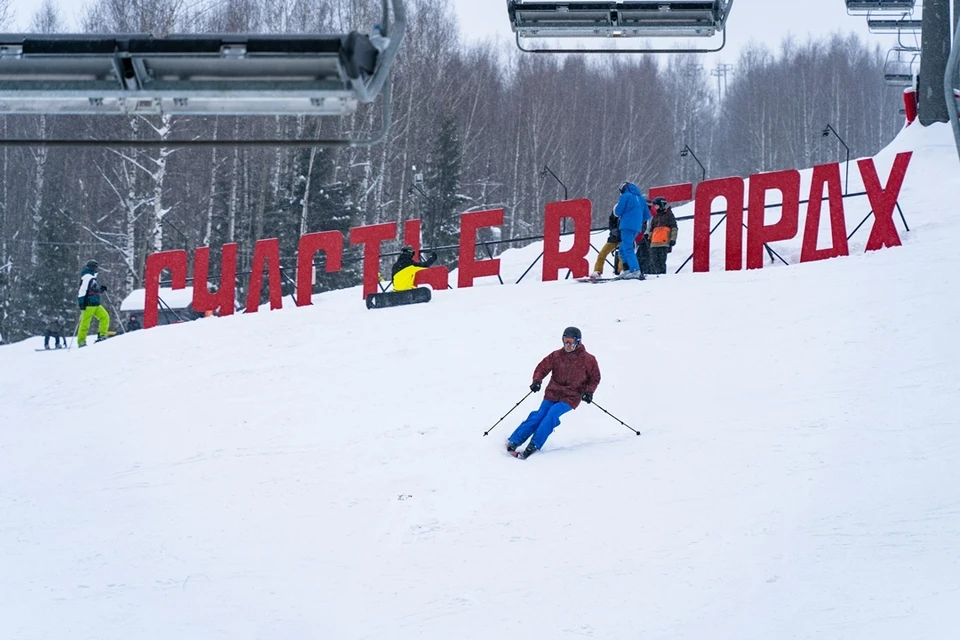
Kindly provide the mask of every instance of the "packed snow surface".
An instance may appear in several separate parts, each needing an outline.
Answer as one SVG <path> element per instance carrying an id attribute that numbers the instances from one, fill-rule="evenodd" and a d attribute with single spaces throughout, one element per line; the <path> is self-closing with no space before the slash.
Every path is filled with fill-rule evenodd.
<path id="1" fill-rule="evenodd" d="M 915 151 L 899 201 L 910 228 L 901 247 L 864 254 L 868 228 L 853 238 L 847 259 L 723 273 L 721 237 L 713 248 L 715 272 L 591 286 L 569 280 L 541 283 L 537 266 L 519 286 L 512 284 L 540 252 L 536 245 L 502 255 L 505 286 L 488 277 L 473 288 L 436 292 L 430 304 L 367 311 L 357 288 L 315 296 L 314 306 L 218 318 L 136 332 L 79 350 L 36 353 L 40 338 L 0 348 L 0 635 L 8 640 L 226 640 L 579 638 L 618 639 L 942 639 L 955 637 L 960 599 L 960 298 L 960 220 L 955 207 L 960 171 L 948 126 L 910 127 L 876 159 L 882 182 L 897 151 Z M 526 395 L 535 364 L 556 347 L 566 325 L 578 325 L 603 374 L 595 402 L 568 413 L 541 453 L 521 462 L 504 453 L 503 441 L 543 395 L 528 396 L 487 438 L 483 433 Z M 675 269 L 690 251 L 688 222 L 669 264 Z M 863 197 L 848 207 L 849 229 L 870 210 Z M 799 240 L 775 247 L 792 264 L 799 254 Z M 599 407 L 643 433 L 638 438 Z"/>

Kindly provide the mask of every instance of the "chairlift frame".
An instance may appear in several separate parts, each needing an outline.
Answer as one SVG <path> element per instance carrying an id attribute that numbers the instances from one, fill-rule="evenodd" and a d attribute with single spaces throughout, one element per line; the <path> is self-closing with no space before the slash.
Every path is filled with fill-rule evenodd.
<path id="1" fill-rule="evenodd" d="M 264 116 L 283 115 L 341 116 L 353 113 L 359 104 L 382 100 L 383 121 L 371 138 L 291 139 L 195 139 L 151 140 L 121 139 L 0 139 L 0 145 L 19 147 L 38 146 L 123 148 L 196 147 L 346 147 L 374 145 L 385 139 L 390 123 L 391 71 L 404 35 L 406 18 L 403 0 L 381 0 L 380 33 L 270 35 L 232 34 L 196 34 L 154 38 L 148 34 L 68 35 L 0 34 L 0 114 L 143 115 L 147 114 Z"/>
<path id="2" fill-rule="evenodd" d="M 525 3 L 521 0 L 507 0 L 508 13 L 517 48 L 528 53 L 713 53 L 722 50 L 726 43 L 726 22 L 735 0 L 638 0 L 631 2 L 607 0 L 588 0 L 573 2 L 547 2 Z M 714 36 L 719 31 L 723 36 L 718 48 L 691 48 L 673 49 L 644 47 L 626 48 L 526 48 L 521 43 L 522 39 L 558 38 L 609 39 L 653 37 L 705 38 Z"/>
<path id="3" fill-rule="evenodd" d="M 960 16 L 958 16 L 954 32 L 954 38 L 944 76 L 944 87 L 948 116 L 950 120 L 957 148 L 958 156 L 960 156 Z"/>

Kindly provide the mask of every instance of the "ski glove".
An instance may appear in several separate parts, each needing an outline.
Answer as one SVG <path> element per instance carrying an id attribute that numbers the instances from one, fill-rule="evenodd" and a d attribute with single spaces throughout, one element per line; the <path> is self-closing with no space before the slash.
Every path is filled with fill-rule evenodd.
<path id="1" fill-rule="evenodd" d="M 533 381 L 529 388 L 530 388 L 531 392 L 532 392 L 536 393 L 540 391 L 541 387 L 541 382 L 537 380 Z"/>
<path id="2" fill-rule="evenodd" d="M 106 292 L 108 291 L 108 287 L 105 285 L 100 285 L 100 289 L 102 292 Z"/>
<path id="3" fill-rule="evenodd" d="M 586 392 L 582 395 L 581 400 L 589 404 L 592 403 L 593 395 L 594 394 L 590 392 Z"/>

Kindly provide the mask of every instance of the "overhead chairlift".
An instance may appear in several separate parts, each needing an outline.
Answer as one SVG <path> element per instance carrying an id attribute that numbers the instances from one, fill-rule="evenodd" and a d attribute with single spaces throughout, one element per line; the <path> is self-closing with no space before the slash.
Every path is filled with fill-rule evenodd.
<path id="1" fill-rule="evenodd" d="M 640 0 L 631 1 L 527 2 L 521 0 L 507 0 L 508 15 L 518 48 L 526 52 L 549 53 L 699 53 L 719 51 L 724 46 L 726 39 L 725 24 L 733 4 L 733 0 Z M 645 47 L 624 49 L 524 48 L 520 39 L 567 38 L 605 39 L 661 37 L 678 38 L 708 38 L 722 32 L 723 41 L 717 49 L 670 49 Z"/>
<path id="2" fill-rule="evenodd" d="M 140 115 L 145 114 L 262 116 L 289 115 L 342 116 L 354 113 L 360 103 L 371 103 L 382 94 L 383 120 L 379 133 L 368 139 L 270 140 L 91 140 L 64 139 L 0 140 L 0 144 L 19 146 L 47 145 L 56 146 L 148 147 L 169 146 L 357 146 L 377 143 L 385 137 L 390 119 L 390 73 L 404 35 L 405 15 L 403 0 L 382 0 L 382 22 L 370 33 L 285 35 L 197 34 L 154 37 L 149 34 L 67 35 L 31 34 L 0 34 L 0 114 Z M 395 24 L 389 24 L 391 7 Z"/>
<path id="3" fill-rule="evenodd" d="M 915 77 L 919 73 L 920 63 L 920 50 L 914 48 L 894 47 L 887 52 L 883 70 L 885 83 L 892 86 L 910 86 L 914 84 Z"/>
<path id="4" fill-rule="evenodd" d="M 853 15 L 864 15 L 875 12 L 904 13 L 912 12 L 915 5 L 915 0 L 846 0 L 846 5 L 848 14 Z"/>

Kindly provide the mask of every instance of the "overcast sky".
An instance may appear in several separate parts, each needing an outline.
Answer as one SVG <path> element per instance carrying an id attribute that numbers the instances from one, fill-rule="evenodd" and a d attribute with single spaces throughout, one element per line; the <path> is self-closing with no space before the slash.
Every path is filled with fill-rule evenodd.
<path id="1" fill-rule="evenodd" d="M 894 37 L 868 34 L 864 17 L 847 16 L 844 0 L 805 0 L 798 2 L 787 0 L 735 0 L 727 26 L 728 40 L 726 48 L 712 59 L 735 63 L 739 50 L 750 41 L 762 42 L 775 49 L 788 33 L 804 41 L 809 34 L 817 37 L 839 31 L 857 32 L 870 42 L 876 42 L 885 47 L 893 46 Z M 490 38 L 512 43 L 512 33 L 507 19 L 506 0 L 451 0 L 460 18 L 461 31 L 468 41 Z M 13 7 L 17 14 L 15 30 L 25 29 L 39 0 L 14 0 Z M 77 17 L 88 0 L 60 0 L 58 4 L 68 21 L 75 26 Z"/>

